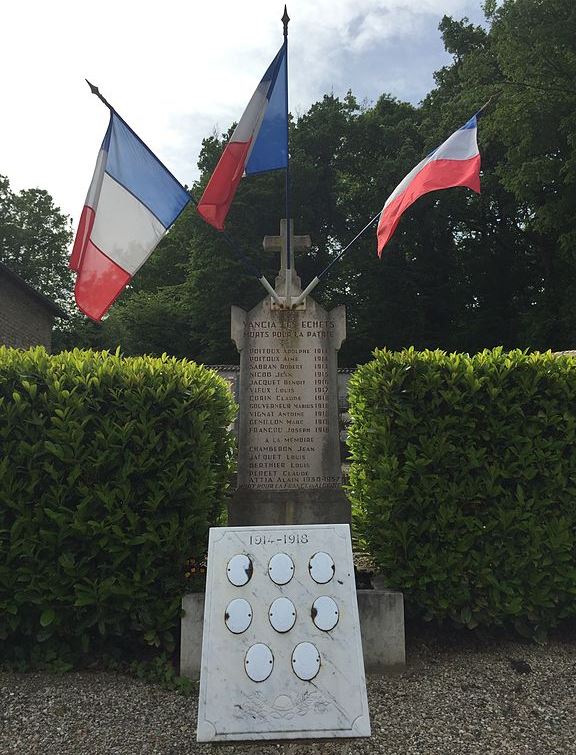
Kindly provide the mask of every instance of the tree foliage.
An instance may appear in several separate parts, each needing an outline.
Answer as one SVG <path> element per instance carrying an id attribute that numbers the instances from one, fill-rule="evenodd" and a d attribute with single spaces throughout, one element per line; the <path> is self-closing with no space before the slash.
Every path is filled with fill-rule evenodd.
<path id="1" fill-rule="evenodd" d="M 67 264 L 68 248 L 72 237 L 69 219 L 54 205 L 52 197 L 43 189 L 27 189 L 15 194 L 11 189 L 8 178 L 0 175 L 0 260 L 37 290 L 65 308 L 69 304 L 72 284 L 72 277 Z"/>
<path id="2" fill-rule="evenodd" d="M 576 172 L 576 11 L 571 0 L 505 0 L 485 3 L 486 25 L 445 17 L 439 26 L 451 63 L 435 73 L 435 87 L 417 108 L 384 94 L 374 103 L 360 106 L 351 92 L 344 99 L 329 94 L 290 124 L 292 209 L 296 233 L 309 233 L 314 243 L 309 252 L 297 254 L 297 268 L 304 284 L 320 272 L 380 210 L 386 198 L 409 169 L 489 100 L 479 124 L 483 192 L 478 196 L 463 188 L 426 195 L 405 213 L 381 260 L 376 257 L 374 232 L 369 230 L 333 268 L 313 294 L 326 306 L 347 305 L 348 339 L 341 352 L 342 362 L 352 365 L 366 360 L 376 346 L 438 348 L 473 352 L 500 344 L 507 348 L 566 348 L 572 345 L 576 321 L 576 215 L 574 207 Z M 199 219 L 192 206 L 184 213 L 100 328 L 85 326 L 69 335 L 70 343 L 122 348 L 127 353 L 169 353 L 215 363 L 237 359 L 229 334 L 229 304 L 252 308 L 264 294 L 254 272 L 274 280 L 279 260 L 262 252 L 262 236 L 278 233 L 278 220 L 284 216 L 284 173 L 279 172 L 243 179 L 226 223 L 233 245 Z M 205 138 L 199 162 L 202 176 L 192 192 L 199 197 L 230 132 Z"/>

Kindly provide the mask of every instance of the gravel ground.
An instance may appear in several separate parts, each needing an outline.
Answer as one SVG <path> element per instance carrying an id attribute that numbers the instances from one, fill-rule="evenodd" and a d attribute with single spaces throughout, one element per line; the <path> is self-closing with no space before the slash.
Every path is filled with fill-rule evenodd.
<path id="1" fill-rule="evenodd" d="M 543 647 L 502 638 L 485 644 L 470 636 L 437 637 L 421 629 L 408 639 L 408 665 L 402 672 L 368 677 L 368 695 L 373 735 L 368 739 L 315 742 L 198 745 L 195 741 L 197 696 L 185 697 L 130 677 L 102 672 L 76 672 L 63 675 L 0 673 L 0 755 L 41 753 L 45 755 L 180 755 L 210 753 L 257 755 L 305 755 L 315 753 L 334 755 L 385 753 L 389 755 L 485 755 L 489 754 L 564 755 L 576 752 L 576 632 L 566 632 Z"/>

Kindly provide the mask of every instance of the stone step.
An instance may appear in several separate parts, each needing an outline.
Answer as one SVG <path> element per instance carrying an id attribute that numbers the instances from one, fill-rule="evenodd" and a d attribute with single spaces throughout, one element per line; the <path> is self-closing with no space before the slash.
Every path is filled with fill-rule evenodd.
<path id="1" fill-rule="evenodd" d="M 357 595 L 365 669 L 366 673 L 380 673 L 404 667 L 406 661 L 405 650 L 404 607 L 403 596 L 401 592 L 384 589 L 357 590 Z M 180 675 L 195 680 L 200 678 L 204 610 L 204 593 L 191 593 L 183 597 L 182 606 L 184 613 L 181 623 Z"/>

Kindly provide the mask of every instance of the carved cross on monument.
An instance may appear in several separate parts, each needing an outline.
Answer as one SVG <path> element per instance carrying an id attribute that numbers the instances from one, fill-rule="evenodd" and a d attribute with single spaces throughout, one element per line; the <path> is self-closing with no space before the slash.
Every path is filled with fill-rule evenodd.
<path id="1" fill-rule="evenodd" d="M 282 302 L 281 306 L 272 301 L 272 309 L 285 308 L 291 308 L 292 296 L 301 294 L 301 281 L 296 272 L 294 261 L 294 252 L 308 250 L 311 246 L 311 239 L 309 235 L 294 235 L 293 220 L 290 221 L 290 245 L 292 261 L 291 270 L 291 279 L 287 280 L 287 267 L 288 245 L 287 220 L 283 218 L 280 222 L 280 236 L 265 236 L 263 240 L 263 248 L 267 251 L 280 251 L 280 270 L 275 281 L 275 289 Z M 299 309 L 304 308 L 300 304 Z"/>

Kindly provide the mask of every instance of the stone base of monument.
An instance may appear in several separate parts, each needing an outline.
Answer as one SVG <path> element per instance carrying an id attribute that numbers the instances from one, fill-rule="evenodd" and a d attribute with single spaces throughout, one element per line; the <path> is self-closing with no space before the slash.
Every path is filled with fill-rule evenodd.
<path id="1" fill-rule="evenodd" d="M 255 490 L 248 488 L 238 488 L 234 493 L 228 507 L 228 526 L 234 526 L 272 526 L 298 524 L 349 524 L 351 519 L 351 510 L 350 503 L 342 489 L 338 488 L 323 488 L 276 491 Z"/>
<path id="2" fill-rule="evenodd" d="M 379 673 L 403 667 L 406 661 L 405 650 L 404 611 L 403 593 L 384 589 L 357 590 L 358 605 L 365 669 L 366 673 Z M 200 678 L 204 607 L 204 593 L 191 593 L 184 596 L 182 601 L 183 615 L 181 623 L 180 675 L 195 680 Z"/>

